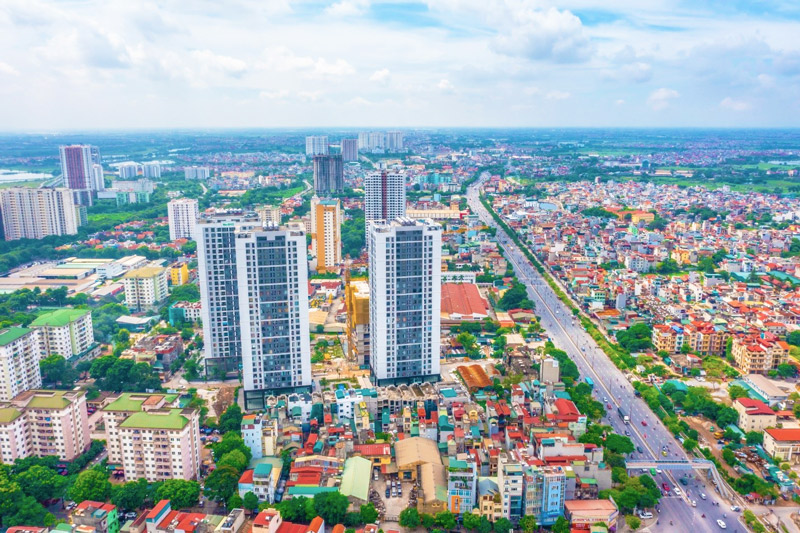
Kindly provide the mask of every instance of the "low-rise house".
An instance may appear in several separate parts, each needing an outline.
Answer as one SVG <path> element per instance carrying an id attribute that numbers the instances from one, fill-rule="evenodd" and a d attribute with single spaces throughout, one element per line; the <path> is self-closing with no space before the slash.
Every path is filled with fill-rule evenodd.
<path id="1" fill-rule="evenodd" d="M 738 426 L 744 432 L 761 432 L 768 427 L 774 427 L 777 422 L 777 414 L 763 402 L 749 398 L 737 398 L 733 403 L 733 407 L 739 414 Z"/>

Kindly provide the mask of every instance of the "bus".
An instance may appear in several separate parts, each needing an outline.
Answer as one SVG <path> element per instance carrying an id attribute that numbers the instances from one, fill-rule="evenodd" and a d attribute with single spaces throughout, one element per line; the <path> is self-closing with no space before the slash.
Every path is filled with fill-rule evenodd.
<path id="1" fill-rule="evenodd" d="M 585 383 L 589 385 L 593 390 L 594 387 L 594 383 L 592 379 L 590 377 L 586 376 L 585 379 Z"/>

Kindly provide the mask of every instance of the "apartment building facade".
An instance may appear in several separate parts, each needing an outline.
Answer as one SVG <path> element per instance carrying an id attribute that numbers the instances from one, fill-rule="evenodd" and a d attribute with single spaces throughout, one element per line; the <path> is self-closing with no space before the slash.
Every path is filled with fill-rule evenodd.
<path id="1" fill-rule="evenodd" d="M 441 226 L 431 221 L 417 221 L 402 217 L 387 223 L 371 222 L 369 226 L 370 308 L 371 367 L 373 378 L 379 385 L 408 382 L 435 381 L 439 379 L 440 369 L 441 255 Z"/>
<path id="2" fill-rule="evenodd" d="M 15 327 L 0 330 L 0 401 L 10 401 L 23 392 L 41 387 L 42 382 L 39 362 L 42 358 L 40 332 L 35 329 Z"/>
<path id="3" fill-rule="evenodd" d="M 346 331 L 348 351 L 348 357 L 356 361 L 360 367 L 369 367 L 371 350 L 369 316 L 370 310 L 369 284 L 367 280 L 348 280 L 345 289 L 345 305 L 347 310 L 346 319 Z"/>
<path id="4" fill-rule="evenodd" d="M 39 333 L 42 357 L 58 354 L 68 359 L 79 358 L 86 356 L 97 346 L 93 333 L 93 324 L 90 310 L 86 309 L 63 308 L 41 315 L 30 324 L 31 328 L 37 329 Z"/>
<path id="5" fill-rule="evenodd" d="M 74 201 L 72 192 L 68 189 L 60 188 L 55 189 L 14 187 L 0 190 L 0 210 L 2 218 L 5 240 L 9 241 L 21 239 L 41 239 L 48 236 L 57 235 L 73 235 L 77 233 L 80 222 Z"/>
<path id="6" fill-rule="evenodd" d="M 732 343 L 731 353 L 738 368 L 745 374 L 765 374 L 783 364 L 788 362 L 789 354 L 789 345 L 784 341 L 780 340 L 774 335 L 767 333 L 734 337 Z"/>
<path id="7" fill-rule="evenodd" d="M 342 225 L 341 208 L 339 200 L 321 199 L 314 197 L 311 202 L 312 250 L 317 262 L 316 268 L 318 272 L 328 272 L 335 271 L 342 259 L 341 225 Z"/>
<path id="8" fill-rule="evenodd" d="M 183 238 L 188 239 L 196 239 L 196 233 L 197 220 L 199 216 L 198 199 L 180 198 L 172 200 L 167 204 L 168 210 L 168 217 L 170 240 L 174 240 Z"/>
<path id="9" fill-rule="evenodd" d="M 168 272 L 166 268 L 154 266 L 147 266 L 129 272 L 123 277 L 126 305 L 130 310 L 142 311 L 154 308 L 168 297 Z"/>
<path id="10" fill-rule="evenodd" d="M 243 231 L 262 227 L 259 217 L 255 212 L 233 211 L 218 211 L 205 214 L 198 219 L 198 275 L 202 303 L 202 319 L 204 339 L 204 368 L 206 373 L 239 371 L 242 361 L 241 332 L 240 328 L 235 233 L 238 228 Z"/>
<path id="11" fill-rule="evenodd" d="M 242 363 L 246 409 L 263 408 L 266 397 L 275 392 L 310 389 L 311 379 L 308 303 L 308 281 L 305 232 L 299 229 L 283 228 L 246 229 L 237 230 L 235 238 L 240 324 L 242 335 Z"/>

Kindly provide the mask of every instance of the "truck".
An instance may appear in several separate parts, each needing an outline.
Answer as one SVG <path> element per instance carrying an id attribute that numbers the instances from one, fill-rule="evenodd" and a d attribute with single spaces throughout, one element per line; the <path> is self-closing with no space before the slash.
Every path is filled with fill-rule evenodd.
<path id="1" fill-rule="evenodd" d="M 622 418 L 624 423 L 626 423 L 626 424 L 630 422 L 630 419 L 628 415 L 627 415 L 622 407 L 619 407 L 618 410 L 619 417 Z"/>

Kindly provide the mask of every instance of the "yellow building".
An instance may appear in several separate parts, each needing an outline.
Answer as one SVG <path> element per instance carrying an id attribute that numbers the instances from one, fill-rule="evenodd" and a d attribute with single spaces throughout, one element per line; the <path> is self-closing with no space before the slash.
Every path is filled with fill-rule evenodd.
<path id="1" fill-rule="evenodd" d="M 369 286 L 366 280 L 348 280 L 345 289 L 345 303 L 347 311 L 346 333 L 348 341 L 348 357 L 357 361 L 359 365 L 368 366 L 370 362 L 369 306 Z"/>
<path id="2" fill-rule="evenodd" d="M 342 245 L 340 232 L 342 223 L 340 204 L 339 200 L 322 199 L 315 197 L 311 199 L 311 228 L 313 253 L 317 260 L 317 272 L 324 272 L 333 271 L 341 262 Z"/>
<path id="3" fill-rule="evenodd" d="M 170 271 L 171 277 L 171 285 L 176 286 L 186 284 L 189 282 L 189 271 L 188 267 L 186 263 L 182 263 L 171 267 Z"/>
<path id="4" fill-rule="evenodd" d="M 762 337 L 758 335 L 753 335 L 748 337 L 734 337 L 731 351 L 737 367 L 745 374 L 764 374 L 775 369 L 780 365 L 788 362 L 789 348 L 787 342 Z"/>

